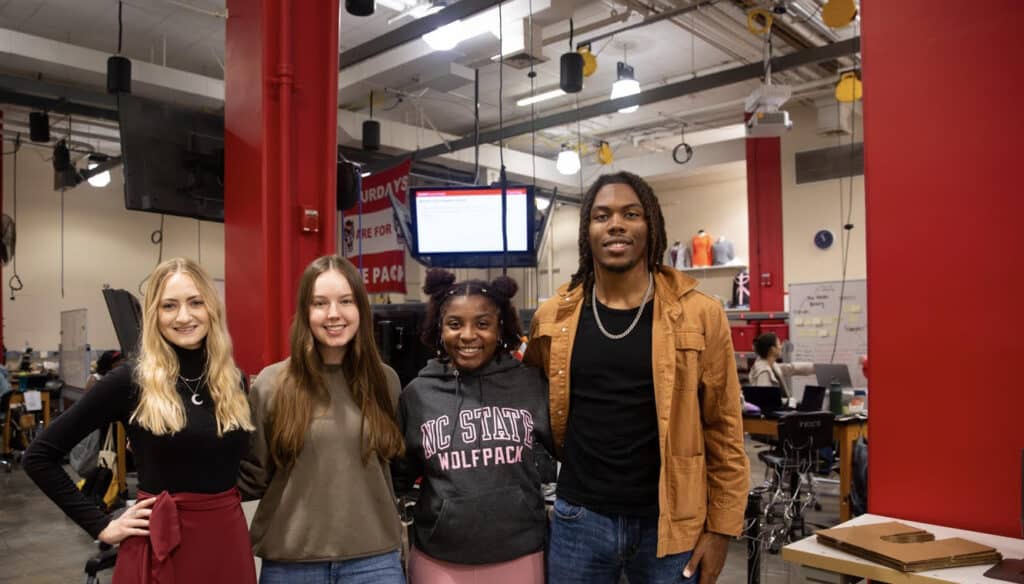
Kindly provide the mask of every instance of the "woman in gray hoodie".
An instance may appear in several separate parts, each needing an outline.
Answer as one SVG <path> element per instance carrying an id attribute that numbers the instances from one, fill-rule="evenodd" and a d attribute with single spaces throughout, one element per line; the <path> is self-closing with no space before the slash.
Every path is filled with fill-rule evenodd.
<path id="1" fill-rule="evenodd" d="M 399 496 L 409 491 L 417 478 L 422 477 L 420 496 L 414 510 L 415 526 L 409 570 L 410 584 L 487 582 L 491 584 L 543 584 L 543 551 L 547 529 L 545 509 L 534 452 L 542 445 L 551 450 L 546 379 L 539 370 L 524 366 L 509 353 L 519 345 L 521 327 L 511 300 L 518 287 L 514 280 L 502 276 L 490 283 L 477 280 L 455 283 L 455 275 L 443 270 L 429 270 L 423 290 L 430 298 L 422 339 L 436 349 L 438 354 L 401 393 L 397 417 L 406 442 L 406 455 L 393 463 L 394 485 Z"/>

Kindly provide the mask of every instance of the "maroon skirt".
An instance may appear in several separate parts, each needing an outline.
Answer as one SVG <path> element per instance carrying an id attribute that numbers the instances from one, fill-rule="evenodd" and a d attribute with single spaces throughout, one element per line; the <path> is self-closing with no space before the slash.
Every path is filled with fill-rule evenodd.
<path id="1" fill-rule="evenodd" d="M 180 493 L 171 495 L 165 491 L 157 495 L 150 518 L 149 537 L 134 536 L 123 541 L 119 548 L 113 579 L 113 584 L 175 584 L 213 582 L 221 584 L 254 584 L 256 580 L 255 567 L 246 520 L 241 505 L 241 497 L 236 488 L 216 494 Z M 154 496 L 139 490 L 138 496 L 140 500 Z"/>

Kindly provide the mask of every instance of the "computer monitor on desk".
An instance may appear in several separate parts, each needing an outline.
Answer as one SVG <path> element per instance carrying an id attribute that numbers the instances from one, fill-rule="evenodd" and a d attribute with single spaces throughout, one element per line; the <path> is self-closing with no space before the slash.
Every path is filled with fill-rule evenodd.
<path id="1" fill-rule="evenodd" d="M 847 364 L 826 364 L 816 363 L 814 366 L 815 373 L 819 386 L 828 387 L 831 383 L 836 382 L 842 387 L 847 388 L 853 387 L 849 370 Z"/>
<path id="2" fill-rule="evenodd" d="M 801 412 L 815 412 L 822 411 L 824 406 L 824 400 L 826 393 L 826 388 L 822 386 L 807 385 L 805 387 L 802 399 L 796 408 Z"/>

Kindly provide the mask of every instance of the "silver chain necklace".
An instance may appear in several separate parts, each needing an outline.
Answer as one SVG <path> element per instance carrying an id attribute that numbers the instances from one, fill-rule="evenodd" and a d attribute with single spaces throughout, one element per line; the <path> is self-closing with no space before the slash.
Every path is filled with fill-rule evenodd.
<path id="1" fill-rule="evenodd" d="M 205 402 L 198 396 L 198 391 L 202 381 L 205 376 L 205 373 L 194 379 L 186 378 L 180 375 L 178 376 L 182 383 L 189 390 L 192 395 L 191 402 L 196 405 L 201 405 Z M 188 382 L 196 382 L 195 388 Z"/>
<path id="2" fill-rule="evenodd" d="M 650 297 L 653 287 L 653 273 L 649 272 L 649 281 L 639 308 L 634 319 L 627 329 L 623 333 L 613 334 L 608 332 L 603 325 L 600 319 L 597 306 L 596 285 L 592 287 L 592 307 L 595 321 L 599 329 L 608 339 L 617 340 L 624 338 L 635 328 L 642 316 L 645 307 Z"/>

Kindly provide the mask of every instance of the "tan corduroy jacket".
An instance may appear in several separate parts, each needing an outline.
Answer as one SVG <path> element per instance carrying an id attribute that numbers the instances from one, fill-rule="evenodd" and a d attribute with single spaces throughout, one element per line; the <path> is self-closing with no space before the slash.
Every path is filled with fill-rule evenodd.
<path id="1" fill-rule="evenodd" d="M 737 537 L 741 532 L 749 482 L 749 466 L 743 443 L 740 390 L 728 322 L 719 303 L 695 289 L 697 281 L 676 270 L 662 267 L 655 274 L 654 308 L 652 334 L 652 365 L 658 422 L 661 465 L 659 483 L 658 557 L 692 550 L 702 532 L 709 531 Z M 563 448 L 569 412 L 571 382 L 569 373 L 574 339 L 584 303 L 582 285 L 570 291 L 564 286 L 538 309 L 531 323 L 531 337 L 524 360 L 545 370 L 550 382 L 550 415 L 556 449 Z"/>

